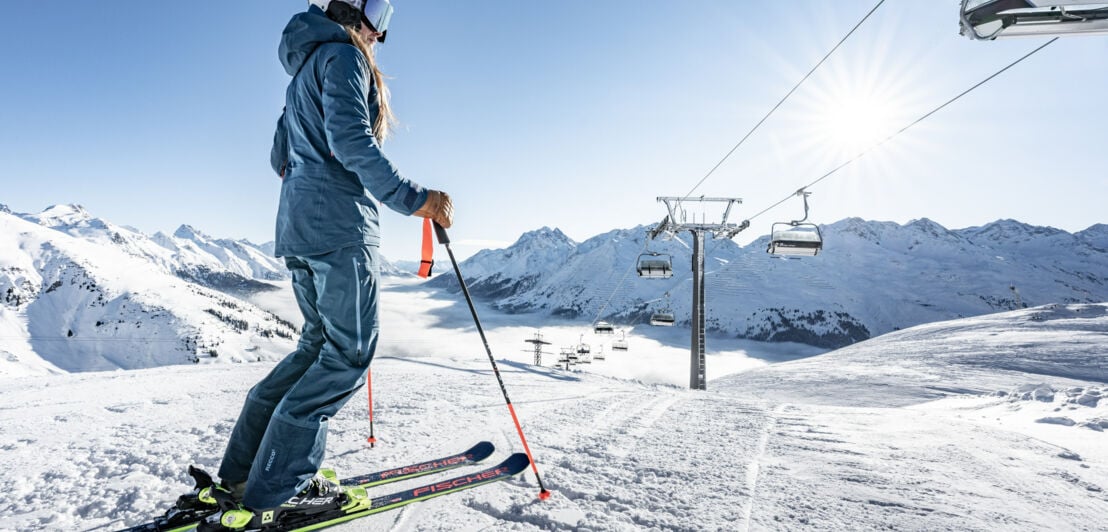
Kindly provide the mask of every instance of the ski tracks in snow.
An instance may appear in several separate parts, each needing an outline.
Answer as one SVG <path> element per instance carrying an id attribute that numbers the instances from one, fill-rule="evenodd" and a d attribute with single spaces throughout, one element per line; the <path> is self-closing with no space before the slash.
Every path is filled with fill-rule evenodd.
<path id="1" fill-rule="evenodd" d="M 608 446 L 608 454 L 615 459 L 626 459 L 644 439 L 648 432 L 654 429 L 656 424 L 663 414 L 676 404 L 682 401 L 682 397 L 666 394 L 660 394 L 655 397 L 639 403 L 622 413 L 618 412 L 613 413 L 609 412 L 607 416 L 598 416 L 594 421 L 592 426 L 594 434 L 597 429 L 610 431 L 615 437 Z"/>
<path id="2" fill-rule="evenodd" d="M 750 473 L 751 459 L 768 431 L 772 432 L 770 417 L 760 403 L 736 399 L 711 392 L 691 391 L 669 386 L 654 386 L 596 378 L 598 382 L 588 383 L 600 392 L 573 402 L 560 402 L 551 398 L 537 419 L 530 413 L 536 433 L 542 435 L 535 455 L 547 486 L 556 496 L 540 505 L 520 502 L 509 509 L 484 507 L 480 511 L 521 524 L 549 523 L 541 527 L 557 529 L 626 530 L 655 529 L 695 531 L 708 530 L 734 530 L 743 518 L 743 511 L 758 476 Z M 614 385 L 621 393 L 609 393 Z"/>
<path id="3" fill-rule="evenodd" d="M 757 484 L 762 462 L 765 456 L 767 447 L 772 434 L 776 431 L 778 418 L 786 409 L 788 405 L 782 404 L 774 408 L 769 416 L 766 424 L 763 429 L 757 445 L 756 451 L 746 469 L 746 486 L 748 494 L 743 508 L 741 525 L 737 529 L 745 532 L 749 530 L 757 495 Z"/>

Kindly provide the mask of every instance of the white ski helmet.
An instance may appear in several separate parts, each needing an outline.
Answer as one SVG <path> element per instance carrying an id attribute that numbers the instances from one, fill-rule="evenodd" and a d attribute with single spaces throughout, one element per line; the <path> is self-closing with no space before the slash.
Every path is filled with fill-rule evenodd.
<path id="1" fill-rule="evenodd" d="M 363 21 L 369 24 L 372 29 L 381 33 L 378 42 L 384 42 L 389 22 L 393 13 L 393 7 L 389 0 L 309 0 L 310 4 L 318 7 L 326 13 L 333 2 L 349 5 L 361 13 Z"/>

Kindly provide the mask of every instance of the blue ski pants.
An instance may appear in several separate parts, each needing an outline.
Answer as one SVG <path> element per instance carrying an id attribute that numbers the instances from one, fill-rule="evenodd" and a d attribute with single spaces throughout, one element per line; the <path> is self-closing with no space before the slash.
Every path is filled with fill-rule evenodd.
<path id="1" fill-rule="evenodd" d="M 377 310 L 379 275 L 378 249 L 374 246 L 360 245 L 308 257 L 286 257 L 286 263 L 291 272 L 294 293 L 305 320 L 297 348 L 250 390 L 232 433 L 219 472 L 220 479 L 234 483 L 247 481 L 243 504 L 252 509 L 277 507 L 303 489 L 321 466 L 324 455 L 328 421 L 364 383 L 367 370 L 373 357 L 378 336 L 378 314 Z"/>

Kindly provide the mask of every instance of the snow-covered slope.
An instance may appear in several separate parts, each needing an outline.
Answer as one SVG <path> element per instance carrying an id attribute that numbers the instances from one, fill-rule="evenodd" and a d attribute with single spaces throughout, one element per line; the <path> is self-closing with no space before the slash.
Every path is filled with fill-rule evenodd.
<path id="1" fill-rule="evenodd" d="M 1108 226 L 1097 225 L 1075 234 L 1004 219 L 982 227 L 953 231 L 925 218 L 904 225 L 850 218 L 822 227 L 826 247 L 818 257 L 782 259 L 766 255 L 767 236 L 742 248 L 728 240 L 707 242 L 706 270 L 708 329 L 758 340 L 801 342 L 824 347 L 838 347 L 913 325 L 1048 303 L 1086 303 L 1108 300 Z M 691 298 L 690 247 L 687 238 L 645 243 L 645 226 L 602 234 L 578 244 L 554 228 L 528 232 L 508 249 L 481 252 L 463 263 L 462 270 L 475 294 L 505 311 L 544 313 L 583 320 L 585 325 L 597 316 L 622 324 L 644 323 L 651 313 L 666 307 L 665 292 L 679 321 L 688 324 Z M 639 280 L 633 268 L 637 256 L 648 250 L 672 255 L 675 277 L 667 280 Z M 432 280 L 434 286 L 453 288 L 457 283 L 448 275 Z"/>
<path id="2" fill-rule="evenodd" d="M 157 232 L 154 236 L 95 217 L 79 205 L 54 205 L 37 214 L 14 213 L 0 204 L 0 243 L 9 251 L 0 256 L 0 376 L 103 369 L 148 367 L 210 357 L 225 340 L 203 323 L 219 321 L 242 337 L 251 329 L 290 340 L 296 333 L 289 324 L 259 310 L 247 300 L 266 300 L 289 281 L 283 259 L 273 257 L 273 244 L 256 245 L 246 240 L 216 239 L 184 224 L 172 236 Z M 226 359 L 253 360 L 272 355 L 258 352 L 259 344 L 236 341 L 222 349 Z M 409 278 L 414 276 L 382 258 L 381 274 L 391 277 Z M 129 343 L 128 350 L 142 353 L 119 354 L 120 343 Z M 141 291 L 132 290 L 132 286 L 146 287 Z"/>
<path id="3" fill-rule="evenodd" d="M 931 323 L 892 333 L 820 356 L 778 364 L 722 378 L 713 385 L 740 394 L 747 389 L 758 390 L 759 397 L 785 401 L 819 402 L 847 406 L 908 406 L 952 394 L 983 394 L 1007 390 L 1013 386 L 1050 380 L 1057 387 L 1077 386 L 1091 381 L 1108 383 L 1108 304 L 1075 304 L 1070 305 L 1050 305 L 952 321 Z"/>
<path id="4" fill-rule="evenodd" d="M 0 374 L 4 377 L 29 373 L 139 368 L 210 361 L 253 361 L 283 355 L 291 348 L 296 331 L 285 321 L 250 304 L 171 275 L 147 259 L 114 246 L 67 235 L 6 213 L 0 213 L 0 331 Z"/>
<path id="5" fill-rule="evenodd" d="M 1103 367 L 1108 326 L 1108 304 L 1038 308 L 911 329 L 808 360 L 711 380 L 705 392 L 529 365 L 530 355 L 516 351 L 523 336 L 495 324 L 519 321 L 520 315 L 485 315 L 502 374 L 552 499 L 539 503 L 532 475 L 338 526 L 333 530 L 682 530 L 1095 530 L 1104 528 L 1108 507 L 1108 401 L 1099 399 L 1108 389 L 1094 368 Z M 215 471 L 246 391 L 270 369 L 270 363 L 227 366 L 206 365 L 8 379 L 0 391 L 0 469 L 10 472 L 9 488 L 0 492 L 0 530 L 110 530 L 145 520 L 192 486 L 184 470 L 190 462 Z M 326 464 L 349 476 L 446 453 L 487 438 L 497 446 L 497 459 L 521 448 L 473 326 L 458 326 L 468 311 L 454 299 L 415 289 L 383 291 L 383 343 L 373 367 L 377 447 L 368 449 L 365 394 L 331 418 Z M 658 370 L 687 372 L 687 357 L 647 358 L 641 340 L 632 352 L 609 355 L 673 366 Z M 951 357 L 932 356 L 958 345 Z"/>

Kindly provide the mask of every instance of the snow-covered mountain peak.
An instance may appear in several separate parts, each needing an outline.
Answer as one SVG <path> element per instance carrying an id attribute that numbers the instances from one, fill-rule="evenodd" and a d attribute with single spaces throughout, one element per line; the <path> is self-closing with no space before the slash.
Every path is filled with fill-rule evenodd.
<path id="1" fill-rule="evenodd" d="M 205 242 L 213 240 L 211 237 L 191 226 L 192 225 L 183 224 L 175 231 L 173 236 L 177 238 L 196 241 Z"/>
<path id="2" fill-rule="evenodd" d="M 886 232 L 882 222 L 874 222 L 868 221 L 855 217 L 851 217 L 839 221 L 826 226 L 826 228 L 841 235 L 848 235 L 855 236 L 867 241 L 875 243 L 880 243 L 883 234 Z M 888 224 L 899 227 L 891 222 L 887 222 Z M 821 230 L 825 227 L 821 225 Z"/>
<path id="3" fill-rule="evenodd" d="M 1084 235 L 1099 235 L 1108 236 L 1108 224 L 1099 223 L 1091 226 L 1075 234 Z M 4 207 L 1 204 L 0 207 Z"/>
<path id="4" fill-rule="evenodd" d="M 104 222 L 95 218 L 79 204 L 61 204 L 50 206 L 38 214 L 23 216 L 28 220 L 43 226 L 58 229 L 73 227 L 93 225 L 105 226 Z"/>
<path id="5" fill-rule="evenodd" d="M 1033 240 L 1061 235 L 1069 235 L 1066 232 L 1052 227 L 1030 225 L 1011 219 L 1001 219 L 982 226 L 967 229 L 963 231 L 974 239 L 985 239 L 992 242 L 1002 244 L 1008 244 L 1026 242 Z"/>
<path id="6" fill-rule="evenodd" d="M 541 249 L 552 250 L 570 250 L 576 247 L 577 243 L 570 238 L 557 228 L 551 228 L 544 226 L 542 228 L 524 233 L 520 237 L 516 242 L 509 246 L 508 250 L 537 250 Z"/>
<path id="7" fill-rule="evenodd" d="M 10 208 L 7 205 L 0 203 L 0 213 L 11 214 L 12 212 Z"/>
<path id="8" fill-rule="evenodd" d="M 1108 224 L 1096 224 L 1086 229 L 1075 234 L 1078 238 L 1101 250 L 1108 250 Z"/>
<path id="9" fill-rule="evenodd" d="M 943 226 L 927 218 L 922 218 L 909 221 L 906 225 L 907 228 L 913 229 L 934 237 L 941 238 L 947 238 L 955 234 Z"/>

